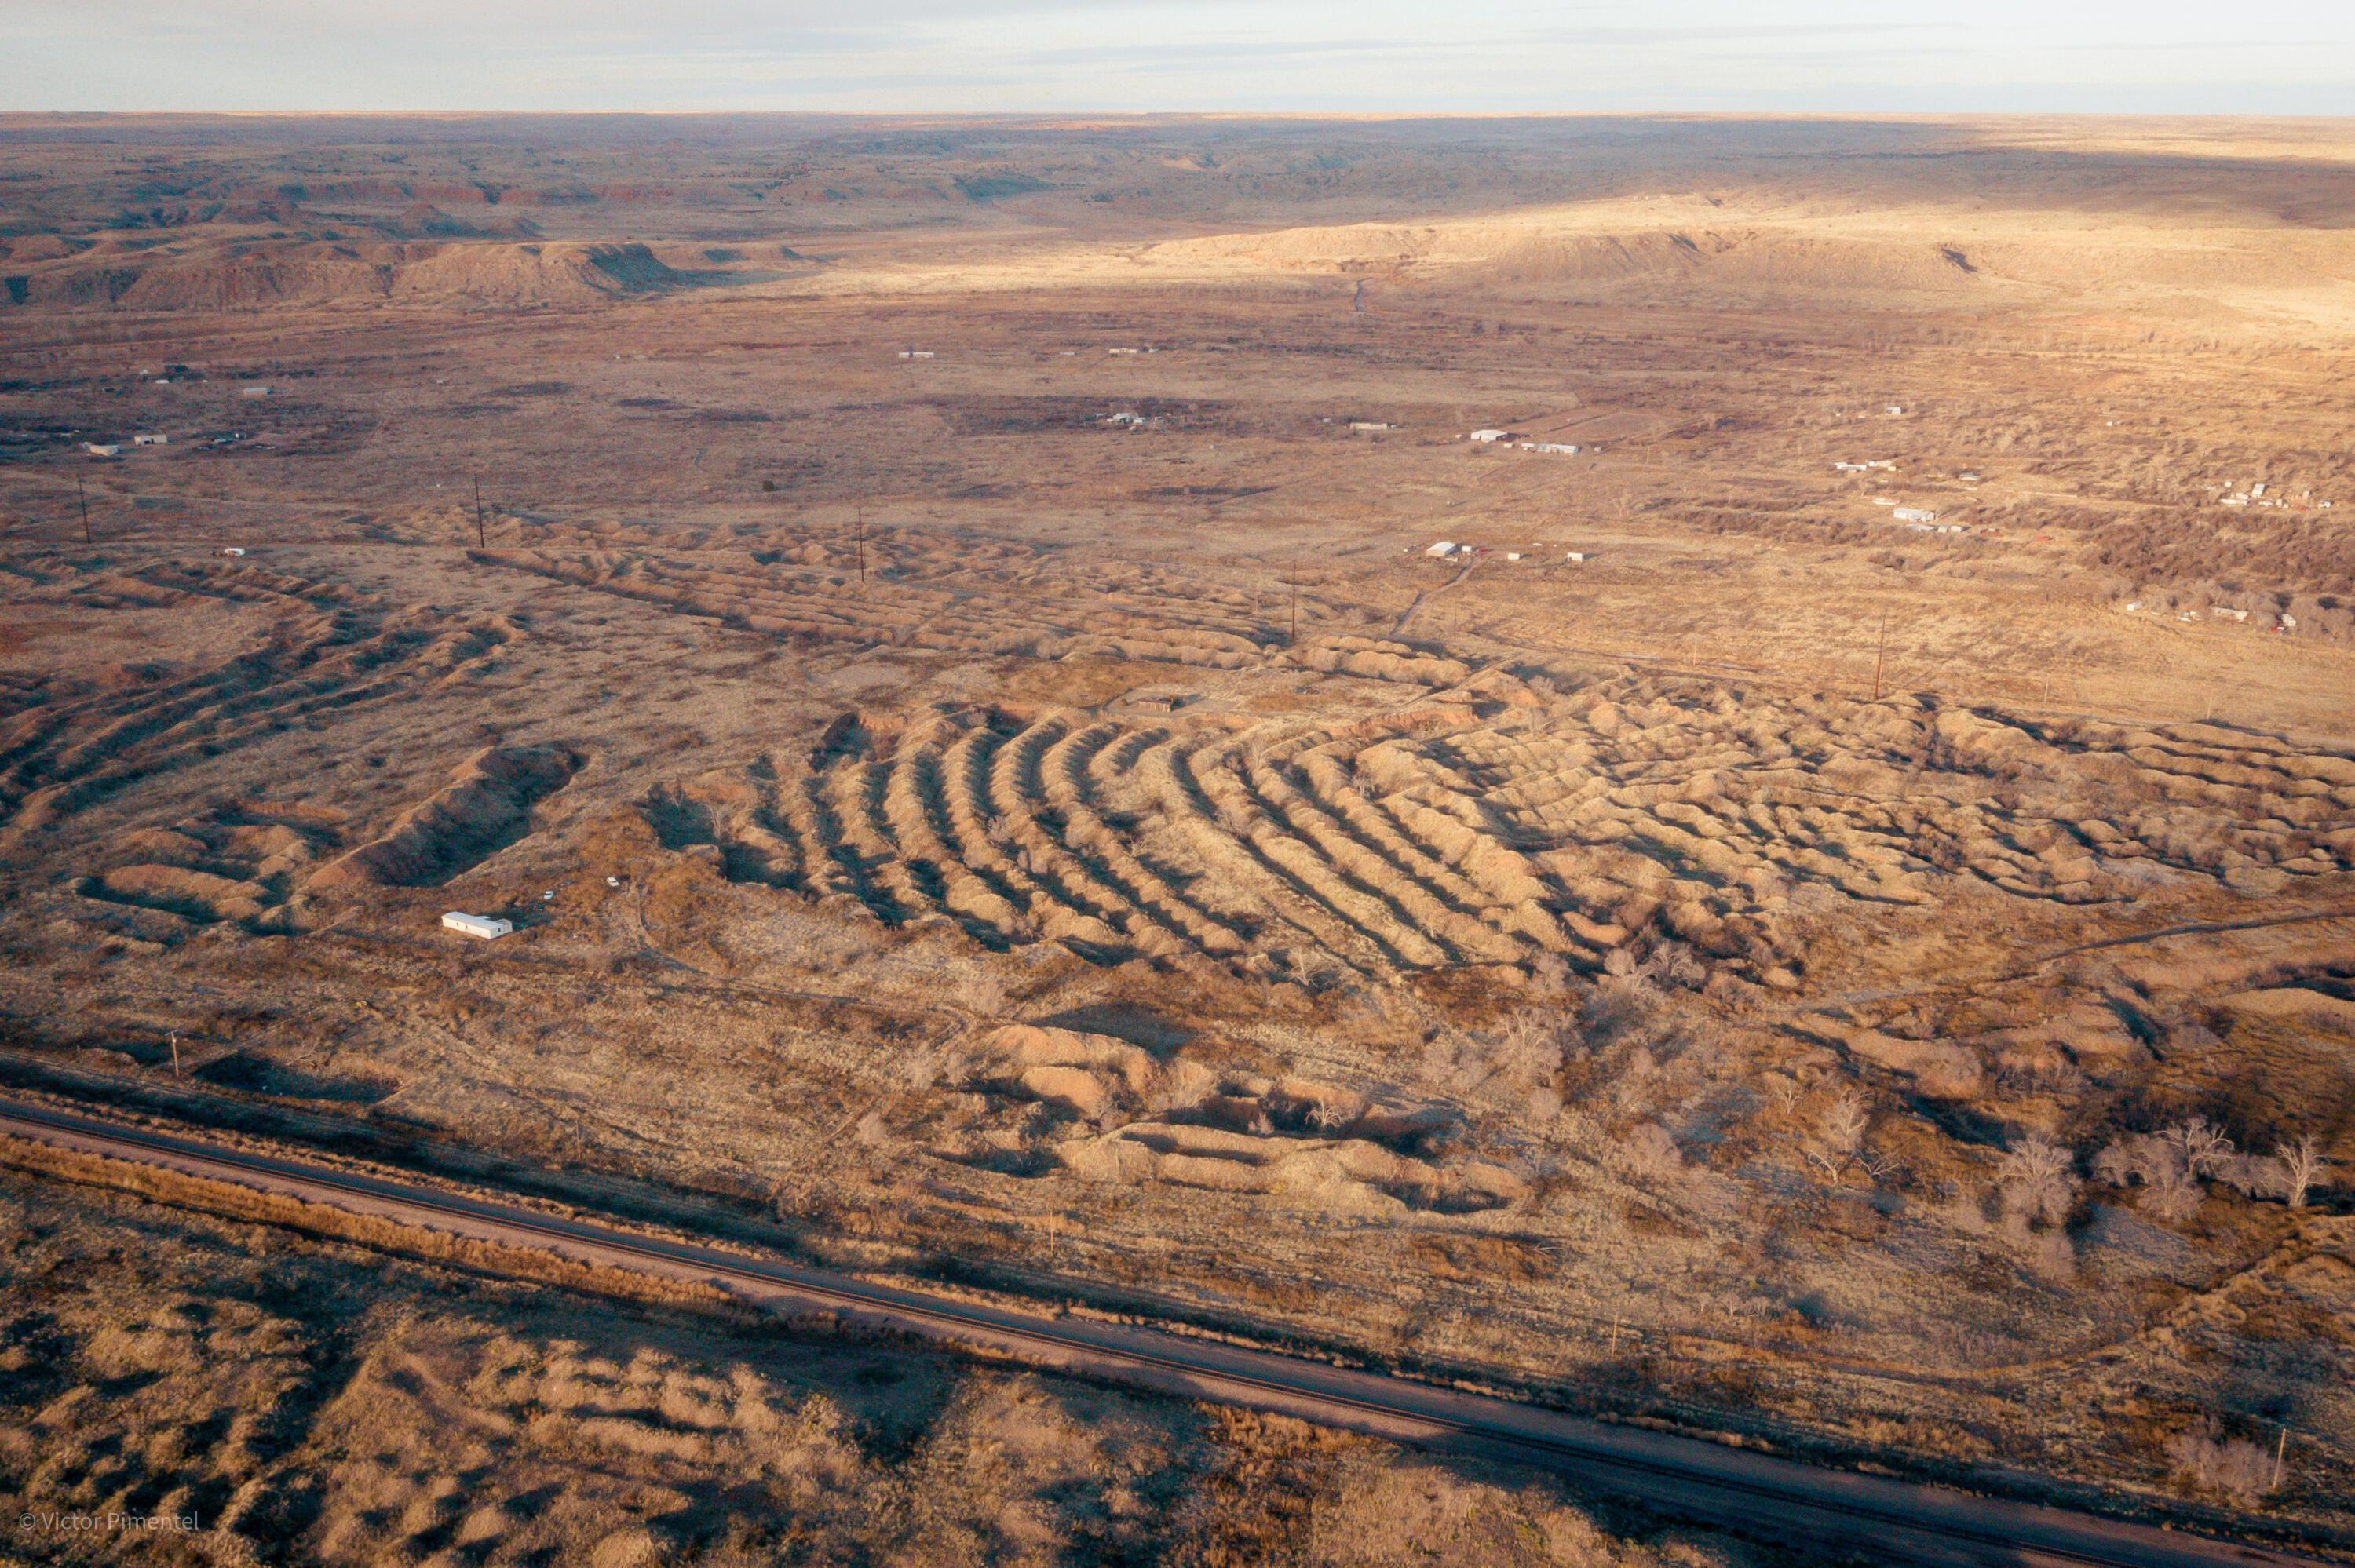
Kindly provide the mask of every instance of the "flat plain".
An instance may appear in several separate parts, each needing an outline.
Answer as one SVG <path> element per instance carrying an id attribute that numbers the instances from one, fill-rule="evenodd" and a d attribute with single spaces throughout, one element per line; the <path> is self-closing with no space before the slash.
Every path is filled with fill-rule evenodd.
<path id="1" fill-rule="evenodd" d="M 2008 120 L 890 120 L 0 116 L 0 1020 L 9 1074 L 144 1086 L 473 1148 L 565 1176 L 671 1192 L 842 1266 L 1075 1297 L 1927 1476 L 2049 1489 L 2346 1550 L 2355 1469 L 2355 496 L 2344 374 L 2355 338 L 2355 132 L 2341 122 Z M 496 1293 L 460 1325 L 369 1328 L 368 1374 L 411 1401 L 464 1374 L 482 1419 L 557 1330 Z M 1613 1536 L 1554 1502 L 1456 1477 L 1424 1520 L 1579 1563 L 1753 1549 Z M 938 1460 L 881 1432 L 917 1418 L 831 1391 L 858 1443 L 771 1457 L 840 1509 Z M 1242 1450 L 1164 1410 L 1125 1552 L 1217 1561 L 1166 1476 Z M 1373 1513 L 1327 1457 L 1321 1536 L 1270 1527 L 1233 1553 L 1396 1561 Z M 1135 1499 L 999 1526 L 996 1554 L 1089 1560 Z M 1043 1394 L 1015 1379 L 933 1371 L 927 1438 Z M 494 1560 L 589 1535 L 460 1528 L 429 1507 L 402 1551 Z M 386 1551 L 336 1514 L 248 1512 L 256 1540 L 328 1558 Z M 6 1397 L 28 1422 L 132 1353 L 91 1326 L 80 1382 L 10 1362 Z M 947 1537 L 846 1532 L 805 1555 L 956 1559 Z M 709 1498 L 665 1526 L 672 1549 L 748 1550 Z M 1046 1425 L 1105 1434 L 1159 1407 L 1091 1393 Z M 664 1373 L 711 1393 L 713 1342 L 670 1322 Z M 11 1290 L 69 1264 L 48 1239 L 10 1255 Z M 491 944 L 439 927 L 455 908 L 516 922 Z M 12 1301 L 17 1337 L 82 1330 Z M 573 1384 L 623 1352 L 562 1348 Z M 91 1226 L 194 1224 L 108 1208 Z M 330 1445 L 331 1400 L 290 1441 Z"/>

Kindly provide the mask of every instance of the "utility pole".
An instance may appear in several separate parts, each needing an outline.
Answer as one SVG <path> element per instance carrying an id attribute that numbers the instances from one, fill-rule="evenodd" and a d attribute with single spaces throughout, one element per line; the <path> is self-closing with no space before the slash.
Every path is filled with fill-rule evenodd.
<path id="1" fill-rule="evenodd" d="M 91 539 L 85 482 L 78 475 L 77 482 L 77 490 L 80 502 L 82 528 L 86 546 L 91 544 Z"/>
<path id="2" fill-rule="evenodd" d="M 1298 560 L 1296 550 L 1292 558 L 1290 577 L 1290 608 L 1287 648 L 1296 645 L 1298 595 Z"/>
<path id="3" fill-rule="evenodd" d="M 2268 1491 L 2278 1491 L 2281 1482 L 2286 1439 L 2286 1423 L 2281 1428 L 2277 1443 L 2276 1456 Z"/>
<path id="4" fill-rule="evenodd" d="M 1884 610 L 1880 626 L 1879 646 L 1877 650 L 1873 692 L 1873 700 L 1877 702 L 1881 694 L 1889 619 L 1888 612 Z"/>
<path id="5" fill-rule="evenodd" d="M 474 476 L 474 504 L 478 531 L 478 548 L 486 548 L 486 533 L 485 514 L 479 475 Z"/>
<path id="6" fill-rule="evenodd" d="M 864 556 L 864 527 L 863 503 L 857 506 L 857 557 L 858 580 L 863 594 L 866 585 L 866 570 Z"/>
<path id="7" fill-rule="evenodd" d="M 181 1065 L 176 1031 L 173 1031 L 168 1033 L 174 1072 L 176 1078 L 181 1076 Z"/>

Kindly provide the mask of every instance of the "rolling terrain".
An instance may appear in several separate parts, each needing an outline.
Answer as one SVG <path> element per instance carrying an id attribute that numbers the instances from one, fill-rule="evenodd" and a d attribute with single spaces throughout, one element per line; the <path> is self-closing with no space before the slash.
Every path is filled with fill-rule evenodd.
<path id="1" fill-rule="evenodd" d="M 2095 1489 L 2112 1508 L 2347 1552 L 2355 1474 L 2355 502 L 2341 376 L 2355 324 L 2354 143 L 2338 123 L 2006 120 L 1014 120 L 0 117 L 0 1061 L 9 1079 L 449 1147 L 559 1182 L 626 1182 L 764 1226 L 830 1267 L 1120 1303 L 1654 1421 L 1972 1483 Z M 901 1486 L 929 1437 L 778 1458 Z M 1576 1561 L 1750 1561 L 1631 1525 Z M 1061 1521 L 1007 1554 L 1075 1559 L 1126 1527 Z M 705 1499 L 664 1527 L 679 1552 L 723 1552 L 725 1502 Z M 256 1538 L 350 1556 L 357 1526 L 322 1514 Z M 517 923 L 488 945 L 438 926 L 455 908 Z M 685 1476 L 727 1445 L 616 1460 Z M 120 1376 L 95 1349 L 43 1401 Z M 460 1544 L 447 1521 L 403 1535 L 415 1559 Z"/>

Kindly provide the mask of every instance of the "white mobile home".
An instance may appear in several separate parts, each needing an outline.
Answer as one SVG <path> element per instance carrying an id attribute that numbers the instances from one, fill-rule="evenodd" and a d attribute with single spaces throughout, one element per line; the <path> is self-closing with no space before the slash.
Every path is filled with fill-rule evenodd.
<path id="1" fill-rule="evenodd" d="M 494 939 L 511 933 L 514 928 L 512 922 L 506 919 L 453 911 L 446 913 L 442 916 L 442 925 L 445 927 L 484 939 Z"/>

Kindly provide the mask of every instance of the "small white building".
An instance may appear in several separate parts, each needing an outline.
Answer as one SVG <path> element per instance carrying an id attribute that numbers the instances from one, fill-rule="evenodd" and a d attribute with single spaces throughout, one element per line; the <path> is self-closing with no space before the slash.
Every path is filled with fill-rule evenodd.
<path id="1" fill-rule="evenodd" d="M 1575 455 L 1581 450 L 1580 445 L 1553 442 L 1525 443 L 1521 445 L 1524 450 L 1543 453 Z"/>
<path id="2" fill-rule="evenodd" d="M 91 456 L 98 458 L 112 458 L 119 455 L 122 449 L 118 443 L 83 442 L 84 450 Z"/>
<path id="3" fill-rule="evenodd" d="M 1456 542 L 1442 541 L 1429 546 L 1425 552 L 1428 556 L 1438 558 L 1445 558 L 1451 556 L 1462 547 Z"/>
<path id="4" fill-rule="evenodd" d="M 1567 554 L 1564 558 L 1568 563 L 1576 564 L 1582 564 L 1588 559 L 1587 555 L 1583 552 L 1573 551 Z"/>
<path id="5" fill-rule="evenodd" d="M 1476 444 L 1491 444 L 1509 439 L 1511 432 L 1497 429 L 1484 429 L 1470 432 L 1468 439 Z"/>
<path id="6" fill-rule="evenodd" d="M 243 557 L 247 553 L 245 548 L 238 546 L 224 546 L 218 553 L 224 557 Z"/>
<path id="7" fill-rule="evenodd" d="M 1903 417 L 1907 411 L 1904 406 L 1894 404 L 1889 404 L 1884 407 L 1884 413 L 1886 417 L 1894 418 Z"/>
<path id="8" fill-rule="evenodd" d="M 1931 509 L 1908 506 L 1898 506 L 1892 513 L 1892 517 L 1898 522 L 1911 524 L 1930 524 L 1935 522 L 1938 514 Z"/>
<path id="9" fill-rule="evenodd" d="M 445 927 L 484 939 L 494 939 L 511 933 L 514 928 L 512 922 L 506 919 L 453 911 L 446 913 L 442 916 L 442 925 Z"/>
<path id="10" fill-rule="evenodd" d="M 267 385 L 242 387 L 240 396 L 248 398 L 265 398 L 272 395 L 273 388 Z"/>
<path id="11" fill-rule="evenodd" d="M 936 358 L 936 351 L 902 350 L 899 352 L 898 357 L 904 360 L 929 360 Z"/>
<path id="12" fill-rule="evenodd" d="M 133 444 L 140 447 L 162 446 L 169 444 L 169 436 L 159 433 L 134 434 Z"/>
<path id="13" fill-rule="evenodd" d="M 1400 428 L 1392 423 L 1376 421 L 1349 421 L 1348 429 L 1354 432 L 1364 433 L 1375 433 L 1393 430 Z"/>

